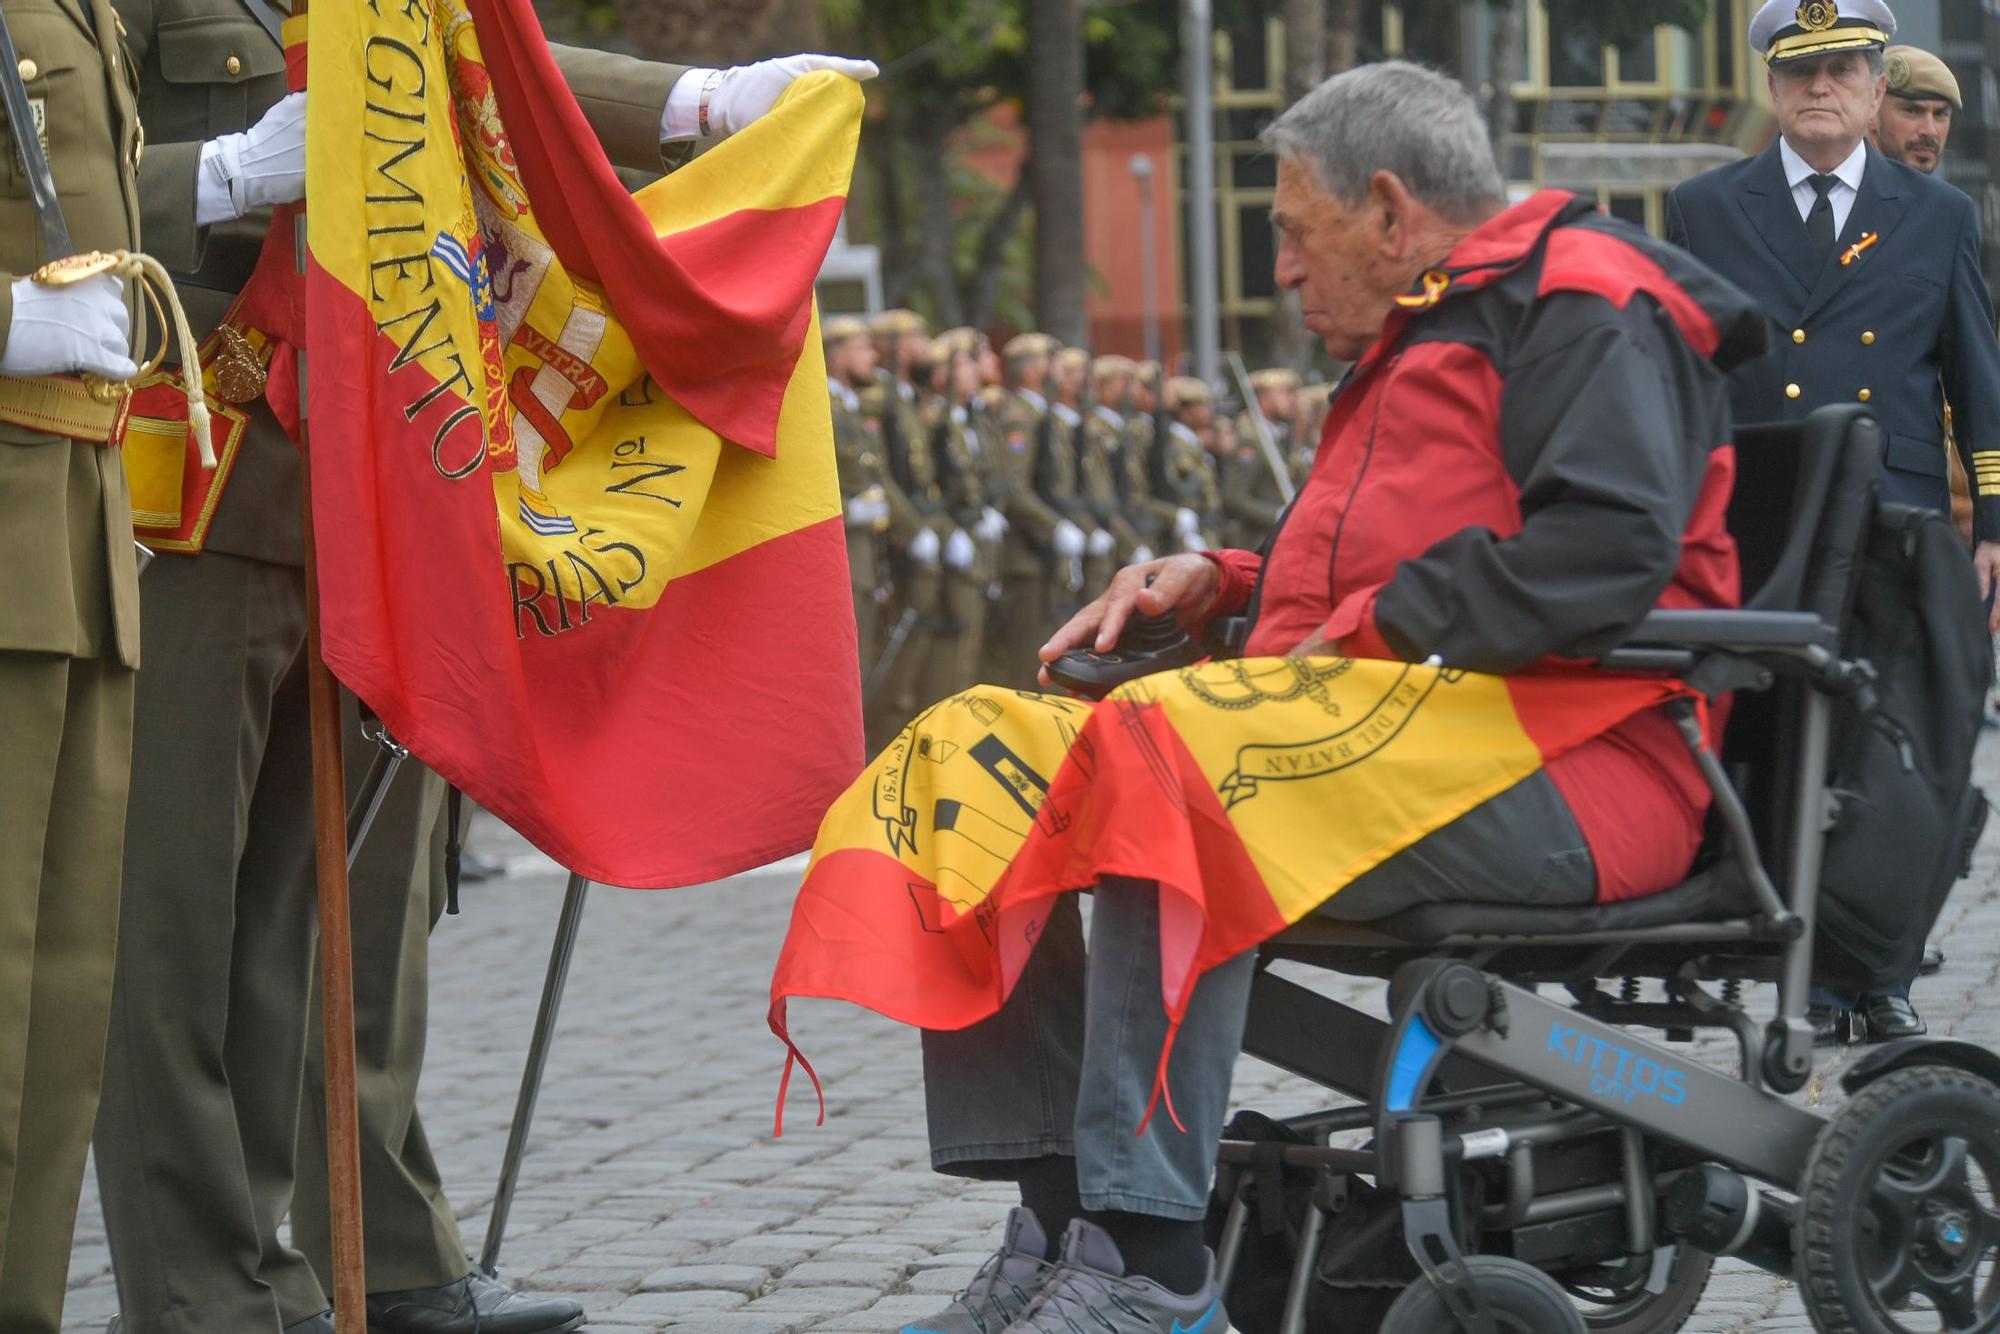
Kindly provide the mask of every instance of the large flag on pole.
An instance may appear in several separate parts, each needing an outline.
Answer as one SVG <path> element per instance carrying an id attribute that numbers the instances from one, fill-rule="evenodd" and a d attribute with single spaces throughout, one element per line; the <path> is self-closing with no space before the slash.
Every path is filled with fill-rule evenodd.
<path id="1" fill-rule="evenodd" d="M 1198 977 L 1305 917 L 1366 871 L 1540 769 L 1544 762 L 1681 692 L 1678 683 L 1587 672 L 1498 677 L 1393 661 L 1326 658 L 1223 661 L 1143 678 L 1096 703 L 982 685 L 941 702 L 913 720 L 827 812 L 772 981 L 771 1025 L 795 1060 L 786 1002 L 795 995 L 848 1000 L 923 1029 L 963 1029 L 997 1012 L 1019 978 L 1057 895 L 1089 888 L 1108 875 L 1159 882 L 1163 1007 L 1177 1026 Z"/>
<path id="2" fill-rule="evenodd" d="M 326 4 L 310 12 L 306 338 L 326 656 L 337 673 L 425 761 L 570 869 L 597 881 L 650 888 L 710 880 L 800 849 L 862 760 L 857 655 L 813 282 L 834 233 L 853 165 L 862 100 L 858 84 L 830 73 L 802 77 L 763 119 L 634 197 L 619 184 L 552 58 L 527 0 L 435 0 L 425 5 Z"/>

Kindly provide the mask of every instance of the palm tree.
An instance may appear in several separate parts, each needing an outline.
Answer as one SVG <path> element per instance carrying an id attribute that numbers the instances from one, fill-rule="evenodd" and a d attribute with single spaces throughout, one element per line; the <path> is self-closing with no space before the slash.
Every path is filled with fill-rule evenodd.
<path id="1" fill-rule="evenodd" d="M 1086 279 L 1082 176 L 1082 99 L 1084 88 L 1084 49 L 1078 0 L 1026 0 L 1025 13 L 1027 36 L 1026 113 L 1030 139 L 1029 167 L 1036 224 L 1035 306 L 1040 328 L 1069 344 L 1081 345 L 1086 337 Z"/>

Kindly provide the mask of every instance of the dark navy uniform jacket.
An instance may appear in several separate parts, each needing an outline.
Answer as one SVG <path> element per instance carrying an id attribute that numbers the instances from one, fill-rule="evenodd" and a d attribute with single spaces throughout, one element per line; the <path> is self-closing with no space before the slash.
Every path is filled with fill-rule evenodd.
<path id="1" fill-rule="evenodd" d="M 1882 480 L 1884 498 L 1948 511 L 1944 403 L 1951 404 L 1957 448 L 1976 487 L 1975 526 L 1979 540 L 2000 540 L 2000 350 L 1993 309 L 1979 264 L 1980 240 L 1975 206 L 1962 191 L 1868 150 L 1864 177 L 1844 229 L 1826 260 L 1814 257 L 1775 142 L 1761 155 L 1703 173 L 1677 187 L 1668 198 L 1667 237 L 1753 296 L 1777 325 L 1775 351 L 1738 369 L 1732 376 L 1732 412 L 1736 423 L 1796 419 L 1827 404 L 1861 401 L 1873 409 L 1888 437 Z"/>

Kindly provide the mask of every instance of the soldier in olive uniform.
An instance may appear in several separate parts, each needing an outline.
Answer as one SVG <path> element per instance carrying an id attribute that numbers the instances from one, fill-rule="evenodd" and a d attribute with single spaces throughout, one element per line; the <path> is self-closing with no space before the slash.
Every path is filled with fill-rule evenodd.
<path id="1" fill-rule="evenodd" d="M 1131 519 L 1143 545 L 1156 556 L 1181 551 L 1181 509 L 1165 484 L 1165 456 L 1159 428 L 1162 370 L 1158 362 L 1146 361 L 1136 364 L 1125 409 L 1125 434 L 1123 452 Z M 1193 514 L 1186 515 L 1192 525 Z"/>
<path id="2" fill-rule="evenodd" d="M 877 423 L 893 480 L 905 501 L 892 521 L 890 548 L 897 593 L 896 613 L 905 630 L 875 702 L 888 718 L 907 719 L 921 703 L 916 697 L 943 618 L 944 546 L 954 529 L 948 514 L 923 413 L 923 398 L 913 378 L 929 359 L 927 327 L 920 315 L 898 308 L 878 314 L 869 322 L 882 363 L 872 383 L 861 391 L 862 412 L 867 419 Z"/>
<path id="3" fill-rule="evenodd" d="M 16 149 L 9 147 L 11 185 L 0 201 L 0 268 L 0 553 L 12 577 L 0 609 L 0 931 L 0 1263 L 0 1328 L 11 1334 L 53 1334 L 59 1330 L 90 1127 L 96 1114 L 111 993 L 132 728 L 133 673 L 140 656 L 137 577 L 129 495 L 119 456 L 109 446 L 117 405 L 94 402 L 72 374 L 81 371 L 121 381 L 133 376 L 130 303 L 123 283 L 106 273 L 69 287 L 43 286 L 24 276 L 47 261 Z M 138 120 L 113 14 L 104 0 L 0 0 L 29 97 L 44 117 L 40 132 L 73 243 L 84 250 L 138 249 Z M 29 409 L 48 391 L 60 396 L 62 423 Z"/>
<path id="4" fill-rule="evenodd" d="M 1169 494 L 1184 509 L 1195 515 L 1199 530 L 1191 535 L 1185 529 L 1186 520 L 1181 520 L 1183 545 L 1192 550 L 1210 550 L 1218 544 L 1222 500 L 1213 460 L 1205 440 L 1215 427 L 1211 389 L 1204 381 L 1191 377 L 1175 377 L 1166 384 L 1165 401 L 1169 416 L 1165 472 Z"/>
<path id="5" fill-rule="evenodd" d="M 329 1330 L 321 1151 L 295 1152 L 295 1136 L 318 1128 L 299 1117 L 312 961 L 311 818 L 296 453 L 267 409 L 258 402 L 201 554 L 164 558 L 147 576 L 146 673 L 140 682 L 125 866 L 125 931 L 96 1155 L 126 1332 Z M 422 1055 L 431 877 L 412 864 L 430 844 L 443 787 L 427 775 L 394 791 L 375 836 L 404 847 L 400 868 L 356 879 L 356 998 L 370 1327 L 388 1334 L 526 1334 L 575 1328 L 584 1314 L 573 1301 L 524 1298 L 470 1269 L 413 1104 Z M 263 0 L 118 0 L 140 69 L 140 99 L 153 139 L 139 183 L 148 246 L 184 278 L 181 289 L 196 330 L 210 330 L 249 275 L 270 207 L 303 194 L 304 95 L 287 95 L 277 16 Z M 762 77 L 768 63 L 722 74 L 558 48 L 557 54 L 608 154 L 623 166 L 657 172 L 671 159 L 665 143 L 730 130 L 762 113 L 798 70 Z M 293 1249 L 277 1230 L 292 1198 L 295 1163 L 301 1174 Z"/>
<path id="6" fill-rule="evenodd" d="M 878 444 L 864 422 L 860 399 L 851 381 L 872 382 L 876 355 L 866 324 L 855 317 L 841 316 L 828 319 L 822 329 L 827 368 L 838 473 L 845 512 L 848 558 L 854 598 L 861 671 L 871 670 L 880 647 L 879 611 L 889 592 L 883 538 L 889 527 L 890 511 L 882 475 L 885 467 Z"/>
<path id="7" fill-rule="evenodd" d="M 1264 369 L 1249 377 L 1256 404 L 1238 418 L 1235 447 L 1221 460 L 1221 487 L 1224 518 L 1224 546 L 1248 550 L 1257 549 L 1278 519 L 1285 502 L 1270 463 L 1258 441 L 1256 415 L 1260 414 L 1282 461 L 1290 455 L 1299 379 L 1295 372 L 1285 369 Z"/>
<path id="8" fill-rule="evenodd" d="M 989 629 L 989 682 L 1030 686 L 1039 668 L 1036 652 L 1047 639 L 1057 588 L 1068 583 L 1055 574 L 1056 563 L 1075 568 L 1079 579 L 1086 538 L 1077 526 L 1046 502 L 1035 485 L 1037 463 L 1048 435 L 1049 403 L 1044 393 L 1056 340 L 1039 333 L 1022 333 L 1002 349 L 1006 392 L 998 417 L 1002 434 L 1000 507 L 1009 524 L 1002 555 L 1002 595 Z"/>
<path id="9" fill-rule="evenodd" d="M 1113 551 L 1100 574 L 1104 582 L 1092 585 L 1097 592 L 1108 585 L 1110 575 L 1119 564 L 1152 559 L 1150 546 L 1142 539 L 1132 517 L 1131 478 L 1125 455 L 1126 420 L 1121 409 L 1129 398 L 1134 362 L 1122 356 L 1098 357 L 1091 365 L 1092 400 L 1083 425 L 1080 465 L 1086 495 L 1098 527 L 1112 535 Z"/>
<path id="10" fill-rule="evenodd" d="M 989 606 L 997 596 L 1000 544 L 1006 524 L 991 503 L 992 446 L 981 430 L 979 335 L 967 328 L 942 334 L 934 345 L 943 369 L 944 407 L 933 433 L 939 475 L 949 513 L 956 527 L 945 549 L 944 619 L 921 696 L 925 703 L 941 699 L 980 682 Z"/>
<path id="11" fill-rule="evenodd" d="M 1289 463 L 1295 488 L 1303 488 L 1316 456 L 1319 441 L 1334 390 L 1331 383 L 1317 383 L 1303 387 L 1297 397 L 1298 410 L 1289 457 Z"/>
<path id="12" fill-rule="evenodd" d="M 1088 469 L 1085 426 L 1090 357 L 1082 348 L 1063 348 L 1056 353 L 1051 362 L 1051 435 L 1061 432 L 1069 461 L 1067 479 L 1061 474 L 1061 454 L 1046 453 L 1042 456 L 1044 496 L 1087 535 L 1079 598 L 1084 601 L 1108 585 L 1115 566 L 1116 540 L 1100 519 L 1098 492 L 1111 487 L 1110 505 L 1116 509 L 1115 483 L 1106 476 L 1093 480 Z"/>

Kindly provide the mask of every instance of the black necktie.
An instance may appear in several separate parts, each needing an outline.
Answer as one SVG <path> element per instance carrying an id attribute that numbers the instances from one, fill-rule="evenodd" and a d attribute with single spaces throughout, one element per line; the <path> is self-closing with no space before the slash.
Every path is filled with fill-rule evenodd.
<path id="1" fill-rule="evenodd" d="M 1823 258 L 1833 249 L 1836 242 L 1836 231 L 1834 213 L 1830 200 L 1831 189 L 1840 182 L 1837 176 L 1825 174 L 1817 174 L 1809 178 L 1809 182 L 1818 197 L 1805 220 L 1808 237 L 1817 256 Z"/>

